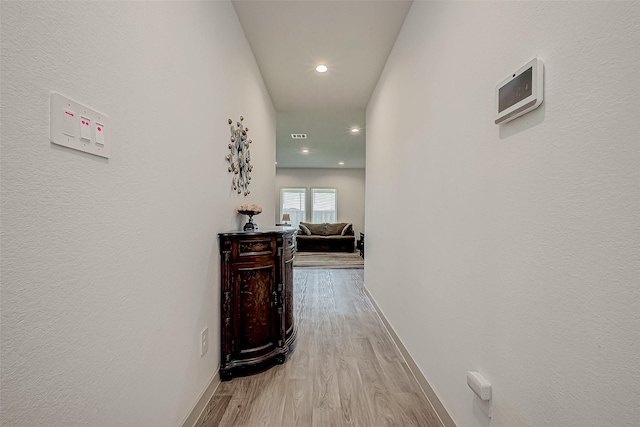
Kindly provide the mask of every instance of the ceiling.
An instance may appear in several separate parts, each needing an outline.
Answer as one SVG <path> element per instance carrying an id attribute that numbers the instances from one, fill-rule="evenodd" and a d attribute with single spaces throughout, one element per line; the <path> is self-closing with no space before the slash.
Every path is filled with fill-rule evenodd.
<path id="1" fill-rule="evenodd" d="M 319 0 L 315 1 L 235 0 L 233 4 L 257 62 L 277 112 L 276 139 L 277 168 L 311 167 L 316 168 L 365 168 L 365 109 L 410 7 L 412 1 L 400 0 Z M 322 63 L 328 67 L 327 73 L 317 73 L 314 67 Z M 291 133 L 306 133 L 307 139 L 292 139 Z M 362 129 L 358 134 L 350 131 L 355 127 Z M 310 153 L 301 153 L 306 148 Z"/>

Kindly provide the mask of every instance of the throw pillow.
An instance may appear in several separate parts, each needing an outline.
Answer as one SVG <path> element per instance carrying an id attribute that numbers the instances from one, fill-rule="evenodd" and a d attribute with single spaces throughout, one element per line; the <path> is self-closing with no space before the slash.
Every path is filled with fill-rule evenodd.
<path id="1" fill-rule="evenodd" d="M 345 225 L 341 233 L 342 236 L 348 235 L 352 235 L 353 233 L 352 229 L 352 225 L 353 224 L 349 223 Z"/>
<path id="2" fill-rule="evenodd" d="M 346 223 L 326 223 L 325 235 L 340 235 Z"/>
<path id="3" fill-rule="evenodd" d="M 311 231 L 304 225 L 303 224 L 299 224 L 299 229 L 300 227 L 301 232 L 307 235 L 311 235 Z"/>
<path id="4" fill-rule="evenodd" d="M 322 224 L 306 223 L 301 222 L 301 224 L 305 225 L 311 233 L 312 236 L 317 235 L 326 235 L 326 224 Z"/>

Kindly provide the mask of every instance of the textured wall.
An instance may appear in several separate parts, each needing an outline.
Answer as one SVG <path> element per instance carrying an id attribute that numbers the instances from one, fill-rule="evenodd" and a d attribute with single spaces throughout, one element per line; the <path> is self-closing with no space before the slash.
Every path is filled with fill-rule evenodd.
<path id="1" fill-rule="evenodd" d="M 459 426 L 640 426 L 640 244 L 640 55 L 640 2 L 414 2 L 367 111 L 366 284 L 434 389 Z M 545 62 L 545 101 L 539 109 L 503 126 L 493 125 L 494 87 L 511 72 L 538 55 Z M 478 408 L 464 378 L 467 370 L 478 370 L 494 384 L 494 415 L 490 422 Z M 394 228 L 398 211 L 404 211 L 411 220 Z"/>
<path id="2" fill-rule="evenodd" d="M 365 191 L 365 169 L 314 169 L 278 168 L 276 174 L 276 193 L 275 198 L 276 202 L 275 211 L 276 218 L 279 218 L 280 199 L 280 188 L 302 187 L 307 189 L 307 198 L 309 200 L 311 188 L 336 188 L 337 194 L 338 222 L 349 222 L 353 224 L 357 239 L 360 231 L 364 231 L 365 221 L 365 205 L 364 201 Z"/>
<path id="3" fill-rule="evenodd" d="M 230 2 L 2 2 L 1 160 L 2 304 L 2 426 L 175 426 L 182 423 L 219 366 L 219 267 L 217 233 L 238 227 L 244 220 L 233 209 L 245 200 L 232 193 L 226 164 L 228 119 L 244 116 L 252 134 L 255 169 L 251 195 L 246 201 L 263 204 L 267 221 L 274 221 L 275 111 Z M 49 92 L 57 91 L 113 118 L 113 147 L 108 161 L 49 143 Z M 210 350 L 200 357 L 200 331 L 209 326 Z"/>

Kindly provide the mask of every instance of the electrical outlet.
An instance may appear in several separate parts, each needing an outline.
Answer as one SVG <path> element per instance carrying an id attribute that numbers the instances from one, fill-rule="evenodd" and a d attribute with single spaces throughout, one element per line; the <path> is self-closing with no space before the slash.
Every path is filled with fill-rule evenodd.
<path id="1" fill-rule="evenodd" d="M 203 356 L 207 353 L 209 345 L 208 346 L 209 341 L 208 334 L 208 327 L 207 327 L 202 331 L 201 336 L 201 356 Z"/>

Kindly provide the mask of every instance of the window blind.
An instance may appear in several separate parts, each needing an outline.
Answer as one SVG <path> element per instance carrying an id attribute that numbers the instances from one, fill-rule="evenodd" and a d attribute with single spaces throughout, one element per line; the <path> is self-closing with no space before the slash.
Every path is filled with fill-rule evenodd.
<path id="1" fill-rule="evenodd" d="M 312 223 L 333 223 L 337 221 L 337 205 L 336 189 L 312 189 Z"/>
<path id="2" fill-rule="evenodd" d="M 298 227 L 299 223 L 306 221 L 306 211 L 305 207 L 306 203 L 306 188 L 281 188 L 281 197 L 280 216 L 279 220 L 281 219 L 283 214 L 289 214 L 291 219 L 290 222 L 293 227 Z"/>

